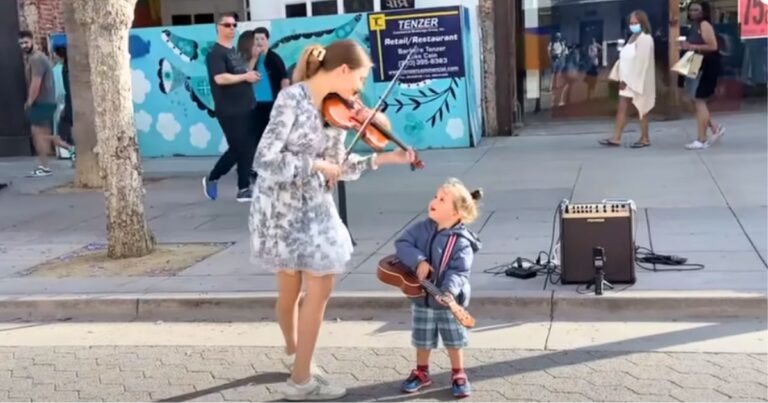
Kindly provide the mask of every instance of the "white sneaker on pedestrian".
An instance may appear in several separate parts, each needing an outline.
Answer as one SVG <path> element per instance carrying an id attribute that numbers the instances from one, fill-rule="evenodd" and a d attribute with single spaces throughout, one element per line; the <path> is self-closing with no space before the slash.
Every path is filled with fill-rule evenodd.
<path id="1" fill-rule="evenodd" d="M 293 366 L 295 358 L 295 353 L 290 355 L 286 354 L 282 360 L 283 364 L 290 374 L 293 370 Z M 321 373 L 320 369 L 316 365 L 313 359 L 310 365 L 310 373 L 313 375 L 320 375 Z"/>
<path id="2" fill-rule="evenodd" d="M 686 145 L 685 148 L 689 150 L 699 150 L 708 148 L 709 145 L 707 143 L 703 143 L 698 140 L 696 140 Z"/>
<path id="3" fill-rule="evenodd" d="M 313 375 L 308 382 L 302 385 L 299 385 L 288 379 L 285 384 L 280 386 L 279 389 L 285 400 L 292 401 L 316 401 L 335 400 L 343 397 L 348 393 L 345 388 L 332 385 L 327 380 Z"/>
<path id="4" fill-rule="evenodd" d="M 52 175 L 52 171 L 49 167 L 38 166 L 36 169 L 31 172 L 28 176 L 33 177 L 43 177 Z"/>
<path id="5" fill-rule="evenodd" d="M 726 129 L 725 129 L 724 125 L 721 124 L 718 128 L 717 132 L 713 133 L 707 143 L 709 147 L 710 146 L 716 144 L 719 140 L 725 133 Z"/>

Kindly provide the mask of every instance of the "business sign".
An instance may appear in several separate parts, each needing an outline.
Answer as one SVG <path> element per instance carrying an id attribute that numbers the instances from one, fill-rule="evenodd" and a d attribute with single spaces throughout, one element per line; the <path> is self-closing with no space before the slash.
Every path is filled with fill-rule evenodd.
<path id="1" fill-rule="evenodd" d="M 768 5 L 765 0 L 739 0 L 738 15 L 741 28 L 741 38 L 745 39 L 764 38 L 768 37 Z"/>
<path id="2" fill-rule="evenodd" d="M 407 9 L 411 9 L 415 8 L 415 0 L 381 0 L 381 10 L 388 10 Z"/>
<path id="3" fill-rule="evenodd" d="M 374 63 L 374 81 L 379 82 L 391 81 L 412 49 L 416 48 L 408 64 L 401 74 L 400 79 L 407 82 L 420 81 L 430 79 L 464 77 L 463 45 L 460 7 L 441 8 L 386 12 L 369 14 L 369 26 L 371 53 Z"/>

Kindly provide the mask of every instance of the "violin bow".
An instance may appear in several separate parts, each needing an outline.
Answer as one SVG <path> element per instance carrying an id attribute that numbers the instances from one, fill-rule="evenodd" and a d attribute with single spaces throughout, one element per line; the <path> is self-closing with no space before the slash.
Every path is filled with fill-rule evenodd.
<path id="1" fill-rule="evenodd" d="M 415 45 L 408 54 L 405 60 L 389 84 L 384 93 L 377 102 L 372 111 L 363 123 L 357 132 L 352 143 L 348 148 L 344 160 L 346 161 L 351 153 L 353 147 L 359 140 L 362 134 L 370 123 L 373 118 L 380 110 L 386 98 L 392 90 L 402 72 L 407 65 L 412 55 L 417 48 Z"/>

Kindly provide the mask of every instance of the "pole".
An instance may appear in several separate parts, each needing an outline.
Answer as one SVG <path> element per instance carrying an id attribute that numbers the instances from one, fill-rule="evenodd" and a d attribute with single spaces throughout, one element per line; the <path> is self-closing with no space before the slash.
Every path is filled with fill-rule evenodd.
<path id="1" fill-rule="evenodd" d="M 347 229 L 350 233 L 350 237 L 352 238 L 352 242 L 353 246 L 356 246 L 356 242 L 349 229 L 347 211 L 346 195 L 345 182 L 340 180 L 337 184 L 337 192 L 339 203 L 338 207 L 339 211 L 339 215 L 343 223 Z"/>

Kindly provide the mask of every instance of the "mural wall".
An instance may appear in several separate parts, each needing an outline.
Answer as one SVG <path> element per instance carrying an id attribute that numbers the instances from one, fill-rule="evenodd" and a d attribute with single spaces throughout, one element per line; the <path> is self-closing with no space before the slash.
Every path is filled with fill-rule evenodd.
<path id="1" fill-rule="evenodd" d="M 218 155 L 228 147 L 215 118 L 215 107 L 212 98 L 205 65 L 205 57 L 216 39 L 214 24 L 204 25 L 132 29 L 129 46 L 131 62 L 135 119 L 141 153 L 148 157 L 183 155 L 192 156 Z M 418 149 L 465 147 L 476 144 L 480 129 L 478 110 L 475 104 L 476 88 L 470 74 L 465 74 L 472 66 L 469 51 L 465 50 L 462 76 L 405 80 L 397 84 L 385 101 L 386 112 L 392 123 L 394 132 L 406 143 Z M 270 47 L 282 57 L 290 72 L 305 46 L 314 43 L 327 45 L 336 40 L 347 38 L 354 39 L 370 51 L 369 17 L 365 14 L 340 15 L 239 23 L 238 30 L 242 32 L 261 26 L 267 27 L 271 32 Z M 377 82 L 371 73 L 362 100 L 372 107 L 386 89 L 389 81 Z M 467 49 L 469 38 L 469 29 L 467 24 L 460 28 L 460 43 Z M 414 18 L 429 17 L 430 10 L 416 10 Z M 462 19 L 466 18 L 466 10 L 453 6 Z M 358 151 L 366 150 L 366 145 L 360 144 Z M 430 49 L 422 46 L 420 52 Z"/>

